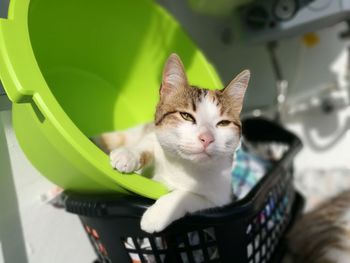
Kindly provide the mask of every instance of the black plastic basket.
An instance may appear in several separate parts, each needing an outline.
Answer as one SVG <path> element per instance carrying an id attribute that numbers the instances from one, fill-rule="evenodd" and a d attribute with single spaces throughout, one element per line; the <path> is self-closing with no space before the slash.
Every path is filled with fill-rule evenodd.
<path id="1" fill-rule="evenodd" d="M 261 142 L 282 142 L 289 145 L 289 149 L 280 161 L 276 162 L 270 170 L 245 198 L 223 208 L 216 208 L 196 213 L 178 220 L 162 232 L 152 235 L 143 232 L 140 228 L 140 219 L 144 211 L 155 201 L 135 196 L 103 196 L 79 195 L 68 192 L 64 192 L 64 198 L 66 211 L 78 214 L 101 262 L 122 263 L 127 262 L 191 262 L 223 262 L 256 263 L 279 262 L 284 253 L 284 247 L 283 236 L 303 207 L 303 199 L 295 190 L 293 186 L 293 159 L 302 146 L 300 140 L 293 134 L 276 124 L 264 119 L 248 119 L 243 122 L 243 134 L 247 140 Z"/>

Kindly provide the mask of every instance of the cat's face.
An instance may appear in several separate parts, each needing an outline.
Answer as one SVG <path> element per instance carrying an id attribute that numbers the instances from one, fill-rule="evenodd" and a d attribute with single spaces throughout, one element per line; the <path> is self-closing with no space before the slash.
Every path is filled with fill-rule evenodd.
<path id="1" fill-rule="evenodd" d="M 200 162 L 214 160 L 225 157 L 231 157 L 239 144 L 241 132 L 241 124 L 239 116 L 242 106 L 243 96 L 249 80 L 249 71 L 244 71 L 223 90 L 209 90 L 192 87 L 187 83 L 187 79 L 180 59 L 175 55 L 171 55 L 168 60 L 164 70 L 162 86 L 160 92 L 160 100 L 157 107 L 155 122 L 157 137 L 163 149 L 168 153 L 193 162 Z"/>

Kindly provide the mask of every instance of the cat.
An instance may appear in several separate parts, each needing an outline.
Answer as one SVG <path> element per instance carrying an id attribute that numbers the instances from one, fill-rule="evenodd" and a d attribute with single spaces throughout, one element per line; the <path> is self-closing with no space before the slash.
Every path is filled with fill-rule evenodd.
<path id="1" fill-rule="evenodd" d="M 227 205 L 233 201 L 231 178 L 231 172 L 235 150 L 240 145 L 241 131 L 240 114 L 246 89 L 250 78 L 250 70 L 243 70 L 224 90 L 208 90 L 189 85 L 184 67 L 178 55 L 172 53 L 165 63 L 160 91 L 160 97 L 156 110 L 154 122 L 138 126 L 125 131 L 107 133 L 95 138 L 95 142 L 105 151 L 110 154 L 111 166 L 122 173 L 142 172 L 146 167 L 153 166 L 153 179 L 164 184 L 171 191 L 160 198 L 150 207 L 146 210 L 141 220 L 141 229 L 150 233 L 162 231 L 174 221 L 192 212 L 214 207 Z"/>
<path id="2" fill-rule="evenodd" d="M 331 199 L 326 201 L 314 210 L 305 214 L 297 221 L 287 237 L 288 246 L 290 255 L 286 258 L 285 263 L 289 262 L 302 263 L 350 263 L 350 190 L 342 193 Z"/>

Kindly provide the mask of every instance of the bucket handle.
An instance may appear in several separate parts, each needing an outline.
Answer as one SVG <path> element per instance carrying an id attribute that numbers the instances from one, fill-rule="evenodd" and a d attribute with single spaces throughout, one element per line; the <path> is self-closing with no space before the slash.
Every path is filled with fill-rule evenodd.
<path id="1" fill-rule="evenodd" d="M 3 85 L 5 91 L 10 100 L 14 103 L 34 103 L 43 117 L 47 118 L 48 108 L 41 95 L 43 91 L 38 89 L 47 86 L 46 82 L 42 75 L 33 52 L 28 32 L 22 32 L 23 38 L 23 42 L 18 41 L 18 37 L 17 32 L 23 30 L 27 30 L 11 19 L 4 19 L 0 18 L 0 79 Z"/>
<path id="2" fill-rule="evenodd" d="M 4 88 L 9 98 L 12 102 L 17 103 L 30 102 L 33 95 L 33 91 L 26 88 L 25 89 L 23 84 L 26 80 L 30 78 L 28 75 L 24 77 L 25 79 L 19 77 L 18 71 L 23 72 L 24 67 L 30 67 L 30 65 L 26 63 L 28 60 L 28 56 L 20 57 L 23 50 L 17 48 L 18 44 L 14 43 L 9 43 L 14 39 L 13 32 L 17 32 L 11 28 L 12 24 L 10 19 L 0 19 L 0 20 L 0 78 L 2 82 Z M 10 41 L 8 41 L 8 36 L 10 36 Z"/>

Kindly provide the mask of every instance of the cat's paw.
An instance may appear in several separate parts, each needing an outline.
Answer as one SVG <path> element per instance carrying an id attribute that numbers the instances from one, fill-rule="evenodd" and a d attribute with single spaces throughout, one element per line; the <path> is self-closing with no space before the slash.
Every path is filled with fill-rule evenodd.
<path id="1" fill-rule="evenodd" d="M 130 173 L 140 169 L 140 159 L 138 155 L 127 149 L 123 148 L 119 148 L 121 149 L 116 149 L 111 152 L 110 155 L 110 162 L 113 168 L 114 168 L 120 172 L 125 173 Z"/>
<path id="2" fill-rule="evenodd" d="M 157 209 L 155 207 L 151 207 L 146 210 L 146 211 L 142 216 L 140 225 L 142 230 L 149 233 L 160 232 L 166 228 L 166 227 L 172 223 L 172 221 L 170 220 Z"/>

